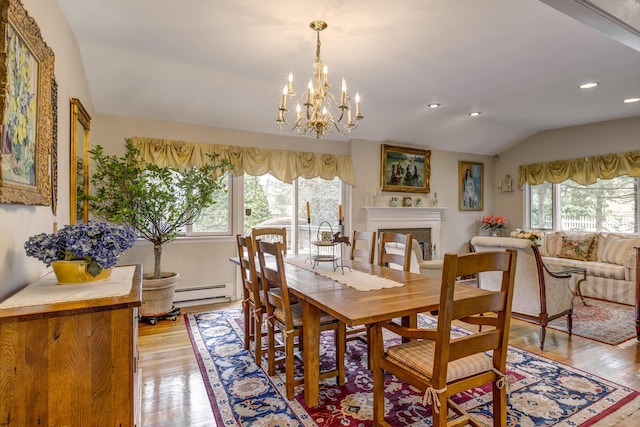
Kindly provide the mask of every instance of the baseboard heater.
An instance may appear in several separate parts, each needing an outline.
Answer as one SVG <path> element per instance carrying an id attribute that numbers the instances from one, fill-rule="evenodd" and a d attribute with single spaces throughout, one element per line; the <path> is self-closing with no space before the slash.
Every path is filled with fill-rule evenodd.
<path id="1" fill-rule="evenodd" d="M 180 288 L 175 290 L 174 305 L 179 306 L 207 304 L 222 302 L 228 302 L 232 301 L 231 297 L 225 294 L 227 291 L 227 284 L 219 284 L 200 287 L 184 288 Z"/>

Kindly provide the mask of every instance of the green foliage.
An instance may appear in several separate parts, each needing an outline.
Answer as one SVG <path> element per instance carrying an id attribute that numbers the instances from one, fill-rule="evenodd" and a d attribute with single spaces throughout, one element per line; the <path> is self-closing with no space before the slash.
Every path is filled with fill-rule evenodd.
<path id="1" fill-rule="evenodd" d="M 153 243 L 155 259 L 154 278 L 160 278 L 162 245 L 174 240 L 182 228 L 196 220 L 203 209 L 216 203 L 217 192 L 224 188 L 220 174 L 231 167 L 227 160 L 219 159 L 219 155 L 210 155 L 207 163 L 199 168 L 178 169 L 171 167 L 161 167 L 144 161 L 139 151 L 128 138 L 126 144 L 126 153 L 121 157 L 105 154 L 103 148 L 99 145 L 89 151 L 95 166 L 91 179 L 94 191 L 89 197 L 91 213 L 108 221 L 133 226 L 143 238 Z"/>
<path id="2" fill-rule="evenodd" d="M 258 177 L 245 174 L 244 183 L 244 200 L 245 206 L 251 209 L 251 216 L 245 216 L 244 226 L 246 231 L 252 227 L 266 220 L 271 219 L 272 215 L 270 209 L 267 195 L 259 181 Z"/>

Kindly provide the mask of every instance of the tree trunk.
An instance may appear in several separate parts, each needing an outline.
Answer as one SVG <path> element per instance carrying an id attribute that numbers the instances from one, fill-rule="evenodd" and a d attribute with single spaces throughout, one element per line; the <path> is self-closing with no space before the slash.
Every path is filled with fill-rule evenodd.
<path id="1" fill-rule="evenodd" d="M 161 262 L 162 250 L 162 246 L 157 244 L 154 244 L 154 273 L 153 278 L 156 279 L 160 279 L 161 275 Z"/>

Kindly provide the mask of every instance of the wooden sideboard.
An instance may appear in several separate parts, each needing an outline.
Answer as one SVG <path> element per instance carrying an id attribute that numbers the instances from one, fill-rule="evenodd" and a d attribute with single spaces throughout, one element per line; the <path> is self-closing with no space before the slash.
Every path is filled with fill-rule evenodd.
<path id="1" fill-rule="evenodd" d="M 83 285 L 55 285 L 61 288 L 67 286 L 90 286 L 107 288 L 118 270 L 125 276 L 124 282 L 131 281 L 128 293 L 105 297 L 98 297 L 54 302 L 40 301 L 36 297 L 34 305 L 7 306 L 7 302 L 16 296 L 38 294 L 38 286 L 47 280 L 50 295 L 56 288 L 50 285 L 52 277 L 48 275 L 22 290 L 0 305 L 0 425 L 21 427 L 28 426 L 140 426 L 140 376 L 138 370 L 138 308 L 141 304 L 142 266 L 115 267 L 111 280 Z"/>

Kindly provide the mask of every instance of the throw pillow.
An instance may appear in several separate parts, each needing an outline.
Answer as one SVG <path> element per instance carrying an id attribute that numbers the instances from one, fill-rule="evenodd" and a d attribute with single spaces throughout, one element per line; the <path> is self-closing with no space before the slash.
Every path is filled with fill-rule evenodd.
<path id="1" fill-rule="evenodd" d="M 561 248 L 563 233 L 561 232 L 549 232 L 545 234 L 543 242 L 545 248 L 544 252 L 545 256 L 549 256 L 554 257 L 558 256 Z"/>
<path id="2" fill-rule="evenodd" d="M 592 236 L 580 239 L 563 236 L 562 239 L 562 247 L 557 257 L 585 261 L 589 260 L 592 248 L 595 240 L 595 236 Z"/>
<path id="3" fill-rule="evenodd" d="M 634 251 L 634 247 L 640 245 L 640 239 L 636 238 L 623 238 L 619 239 L 612 239 L 607 241 L 603 255 L 602 261 L 619 265 L 624 265 L 624 263 L 629 254 Z"/>

